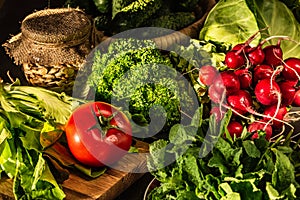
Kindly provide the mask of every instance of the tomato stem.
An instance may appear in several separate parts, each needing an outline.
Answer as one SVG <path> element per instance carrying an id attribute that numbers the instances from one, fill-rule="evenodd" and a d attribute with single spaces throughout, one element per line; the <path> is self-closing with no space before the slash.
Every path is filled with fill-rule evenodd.
<path id="1" fill-rule="evenodd" d="M 101 134 L 101 138 L 103 138 L 106 134 L 107 130 L 105 130 L 99 125 L 102 124 L 98 122 L 100 122 L 100 117 L 97 116 L 92 106 L 90 106 L 91 112 L 96 122 L 96 124 L 90 127 L 88 130 L 89 131 L 93 129 L 97 129 L 99 130 Z M 99 109 L 97 106 L 97 110 L 99 111 Z"/>
<path id="2" fill-rule="evenodd" d="M 93 129 L 97 129 L 99 130 L 101 134 L 101 138 L 104 138 L 106 135 L 108 130 L 114 128 L 112 129 L 116 129 L 122 131 L 118 126 L 113 125 L 110 123 L 113 118 L 119 113 L 117 112 L 115 112 L 110 115 L 111 116 L 106 117 L 102 114 L 100 109 L 96 104 L 96 108 L 100 116 L 98 117 L 95 111 L 92 106 L 90 106 L 91 112 L 92 113 L 94 118 L 96 122 L 96 124 L 90 127 L 88 130 L 89 131 Z"/>

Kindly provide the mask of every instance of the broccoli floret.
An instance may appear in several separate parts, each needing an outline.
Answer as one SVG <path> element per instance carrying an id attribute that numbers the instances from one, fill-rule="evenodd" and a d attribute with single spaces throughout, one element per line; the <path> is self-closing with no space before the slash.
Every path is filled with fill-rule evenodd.
<path id="1" fill-rule="evenodd" d="M 97 51 L 94 59 L 93 72 L 89 79 L 97 88 L 96 93 L 96 98 L 106 101 L 110 101 L 111 99 L 113 87 L 118 83 L 119 79 L 123 77 L 126 72 L 132 68 L 142 65 L 150 64 L 152 63 L 156 64 L 158 63 L 171 66 L 170 62 L 167 58 L 162 56 L 160 52 L 152 41 L 143 40 L 127 39 L 119 39 L 113 42 L 109 47 L 107 53 L 100 53 L 100 51 Z M 140 79 L 144 77 L 142 77 L 136 77 Z"/>
<path id="2" fill-rule="evenodd" d="M 93 71 L 89 78 L 89 81 L 92 87 L 95 88 L 95 100 L 108 102 L 123 109 L 124 111 L 128 111 L 132 120 L 138 125 L 142 126 L 149 125 L 152 121 L 154 125 L 146 131 L 155 132 L 162 128 L 162 132 L 167 132 L 172 125 L 181 121 L 181 105 L 184 104 L 189 108 L 193 109 L 192 103 L 186 90 L 178 79 L 179 74 L 173 67 L 169 57 L 162 54 L 156 47 L 154 42 L 150 40 L 120 39 L 110 44 L 107 53 L 100 53 L 100 50 L 95 54 L 93 66 Z M 165 117 L 165 123 L 161 127 L 161 123 Z M 153 111 L 149 115 L 149 110 Z M 160 109 L 163 108 L 164 112 Z"/>

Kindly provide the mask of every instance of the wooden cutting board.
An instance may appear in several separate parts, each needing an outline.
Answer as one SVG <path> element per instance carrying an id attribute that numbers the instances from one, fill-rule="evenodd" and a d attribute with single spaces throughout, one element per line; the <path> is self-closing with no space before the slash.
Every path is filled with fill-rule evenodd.
<path id="1" fill-rule="evenodd" d="M 141 150 L 140 153 L 135 154 L 135 156 L 127 155 L 120 161 L 116 165 L 117 169 L 111 168 L 107 170 L 104 174 L 97 178 L 88 180 L 76 174 L 70 174 L 69 178 L 62 184 L 64 191 L 66 195 L 66 200 L 112 200 L 119 196 L 123 192 L 144 175 L 147 170 L 146 161 L 146 156 L 145 152 L 147 151 L 147 144 L 142 142 L 137 142 L 136 147 Z M 5 199 L 9 200 L 14 198 L 12 188 L 13 180 L 6 178 L 2 178 L 0 181 L 0 200 Z M 121 166 L 126 168 L 126 172 L 121 170 L 116 170 Z"/>

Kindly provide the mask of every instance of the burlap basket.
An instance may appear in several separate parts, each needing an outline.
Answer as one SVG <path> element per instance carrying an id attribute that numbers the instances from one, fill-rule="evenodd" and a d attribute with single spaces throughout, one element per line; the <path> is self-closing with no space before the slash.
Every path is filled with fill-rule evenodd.
<path id="1" fill-rule="evenodd" d="M 54 9 L 46 9 L 35 12 L 29 15 L 22 21 L 20 34 L 14 36 L 3 45 L 7 53 L 14 61 L 18 65 L 22 66 L 26 78 L 31 85 L 42 87 L 59 92 L 64 92 L 71 95 L 74 82 L 77 72 L 84 62 L 86 57 L 93 47 L 93 42 L 91 41 L 92 23 L 88 16 L 81 9 L 67 8 L 58 8 Z"/>

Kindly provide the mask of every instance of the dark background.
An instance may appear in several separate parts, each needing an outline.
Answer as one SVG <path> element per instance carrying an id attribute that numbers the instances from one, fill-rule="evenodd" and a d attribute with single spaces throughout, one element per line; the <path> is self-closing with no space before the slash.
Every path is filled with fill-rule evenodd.
<path id="1" fill-rule="evenodd" d="M 0 0 L 0 77 L 6 82 L 11 82 L 7 75 L 8 70 L 10 75 L 13 79 L 19 78 L 23 84 L 27 83 L 23 73 L 20 66 L 16 66 L 11 58 L 6 54 L 4 49 L 1 44 L 3 44 L 14 35 L 18 34 L 21 30 L 20 29 L 22 20 L 29 14 L 33 13 L 34 11 L 49 8 L 61 7 L 64 3 L 64 0 L 50 0 L 52 1 L 44 0 Z"/>

